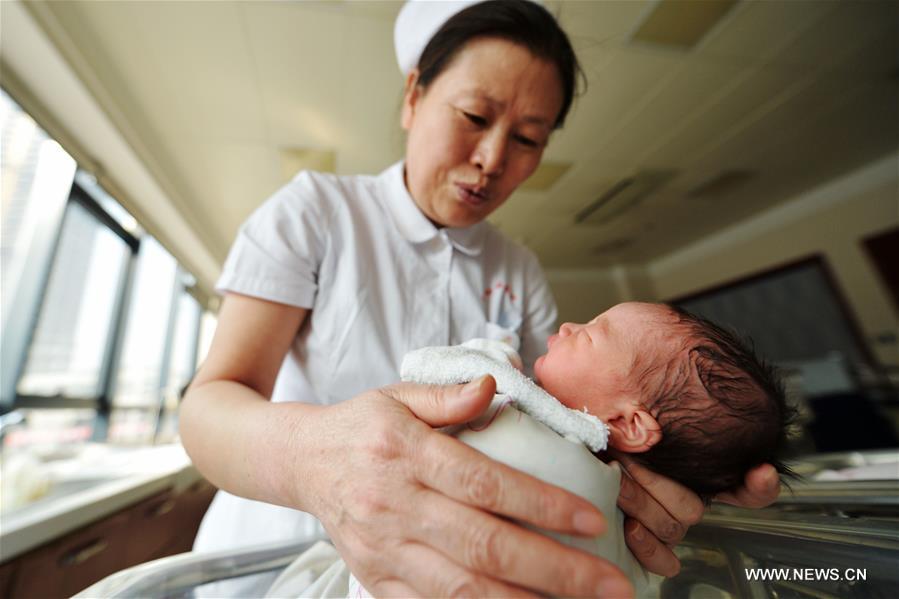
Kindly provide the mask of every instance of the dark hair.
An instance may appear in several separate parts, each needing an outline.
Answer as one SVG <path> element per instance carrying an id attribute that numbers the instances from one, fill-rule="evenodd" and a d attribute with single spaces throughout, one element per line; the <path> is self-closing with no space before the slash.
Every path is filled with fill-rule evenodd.
<path id="1" fill-rule="evenodd" d="M 553 127 L 560 128 L 563 124 L 577 91 L 579 79 L 583 81 L 583 73 L 567 36 L 555 19 L 543 6 L 529 0 L 488 0 L 468 7 L 451 17 L 434 35 L 424 49 L 418 63 L 419 77 L 418 82 L 424 89 L 443 72 L 466 43 L 477 37 L 499 37 L 524 46 L 536 56 L 551 61 L 556 65 L 562 83 L 563 103 Z"/>
<path id="2" fill-rule="evenodd" d="M 764 463 L 771 463 L 783 477 L 797 477 L 780 459 L 787 441 L 787 431 L 795 416 L 795 410 L 788 405 L 778 372 L 755 354 L 751 342 L 744 342 L 735 333 L 677 307 L 669 306 L 687 333 L 686 360 L 670 360 L 663 368 L 663 382 L 652 391 L 646 405 L 662 429 L 662 440 L 646 452 L 632 456 L 650 468 L 687 486 L 708 503 L 716 493 L 737 489 L 751 468 Z M 697 374 L 703 389 L 690 384 L 693 371 Z"/>

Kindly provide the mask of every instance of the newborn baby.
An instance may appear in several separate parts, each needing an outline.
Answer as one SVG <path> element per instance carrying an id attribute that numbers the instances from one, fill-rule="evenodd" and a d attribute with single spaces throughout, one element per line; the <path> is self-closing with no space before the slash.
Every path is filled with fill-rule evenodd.
<path id="1" fill-rule="evenodd" d="M 790 473 L 776 458 L 785 441 L 786 426 L 792 411 L 787 407 L 783 389 L 773 370 L 762 362 L 734 334 L 706 320 L 665 304 L 621 303 L 583 325 L 566 323 L 548 341 L 548 353 L 536 360 L 534 371 L 541 386 L 569 408 L 586 410 L 608 424 L 611 448 L 628 453 L 651 469 L 680 482 L 708 501 L 717 493 L 739 487 L 749 469 L 763 463 L 772 463 L 781 474 Z"/>
<path id="2" fill-rule="evenodd" d="M 609 532 L 598 538 L 577 537 L 540 530 L 543 534 L 606 559 L 619 566 L 634 583 L 637 596 L 645 595 L 648 577 L 627 549 L 623 535 L 623 514 L 616 507 L 621 473 L 593 455 L 609 447 L 630 454 L 656 472 L 683 483 L 708 502 L 718 492 L 738 488 L 748 470 L 761 463 L 772 463 L 782 474 L 789 471 L 774 458 L 784 441 L 788 410 L 777 378 L 734 335 L 705 320 L 664 304 L 628 303 L 615 306 L 585 324 L 566 323 L 548 341 L 547 353 L 536 360 L 534 371 L 542 389 L 522 374 L 518 353 L 500 341 L 474 340 L 461 346 L 426 348 L 410 352 L 403 361 L 402 380 L 433 384 L 462 383 L 490 373 L 497 381 L 497 396 L 480 419 L 446 431 L 494 459 L 588 499 L 609 518 Z M 350 597 L 369 596 L 342 564 L 329 571 L 340 574 L 341 584 L 328 583 L 333 593 L 346 582 Z"/>

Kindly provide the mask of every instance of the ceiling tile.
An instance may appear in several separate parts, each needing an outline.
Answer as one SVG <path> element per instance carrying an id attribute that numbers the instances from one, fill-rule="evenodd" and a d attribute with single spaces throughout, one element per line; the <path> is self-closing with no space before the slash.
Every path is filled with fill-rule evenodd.
<path id="1" fill-rule="evenodd" d="M 772 2 L 741 2 L 722 23 L 720 27 L 714 30 L 696 49 L 699 55 L 724 59 L 748 66 L 764 62 L 820 19 L 836 8 L 837 2 L 770 1 Z"/>
<path id="2" fill-rule="evenodd" d="M 666 83 L 668 78 L 685 59 L 680 53 L 676 53 L 635 48 L 619 48 L 603 70 L 589 78 L 589 93 L 579 100 L 563 135 L 553 140 L 553 156 L 572 161 L 585 158 L 584 149 L 588 148 L 594 154 L 628 122 Z"/>
<path id="3" fill-rule="evenodd" d="M 794 73 L 784 69 L 765 68 L 748 70 L 719 89 L 711 90 L 708 98 L 697 106 L 693 113 L 676 125 L 677 131 L 653 154 L 657 160 L 670 161 L 675 165 L 684 168 L 728 137 L 730 131 L 748 119 L 755 119 L 757 112 L 784 93 L 797 80 Z"/>
<path id="4" fill-rule="evenodd" d="M 740 78 L 743 73 L 741 69 L 731 64 L 692 59 L 682 65 L 658 92 L 608 143 L 608 151 L 631 158 L 634 163 L 643 166 L 677 166 L 683 156 L 679 153 L 664 154 L 656 151 L 686 126 L 697 126 L 696 121 L 702 118 L 702 107 L 724 89 Z"/>
<path id="5" fill-rule="evenodd" d="M 267 126 L 272 142 L 276 144 L 315 147 L 329 147 L 341 143 L 347 133 L 345 122 L 340 116 L 346 112 L 341 73 L 347 64 L 347 15 L 340 11 L 316 10 L 304 7 L 302 3 L 287 2 L 275 3 L 263 2 L 244 5 L 244 16 L 251 53 L 258 76 L 258 84 L 265 108 Z"/>
<path id="6" fill-rule="evenodd" d="M 547 6 L 560 15 L 581 58 L 590 88 L 576 103 L 566 128 L 555 133 L 543 159 L 574 164 L 548 192 L 519 191 L 490 218 L 504 231 L 535 249 L 546 265 L 571 268 L 636 262 L 665 253 L 897 147 L 896 80 L 888 78 L 897 61 L 896 2 L 740 2 L 690 53 L 633 46 L 628 39 L 655 0 L 586 2 L 548 0 Z M 403 155 L 404 135 L 398 123 L 403 80 L 394 62 L 391 32 L 398 2 L 47 2 L 92 70 L 89 82 L 176 203 L 205 234 L 221 257 L 241 220 L 280 184 L 280 148 L 335 149 L 337 173 L 376 172 Z M 572 216 L 616 182 L 642 168 L 678 168 L 679 175 L 642 204 L 605 227 L 575 227 Z M 759 176 L 713 200 L 685 200 L 688 190 L 725 169 L 753 169 Z"/>

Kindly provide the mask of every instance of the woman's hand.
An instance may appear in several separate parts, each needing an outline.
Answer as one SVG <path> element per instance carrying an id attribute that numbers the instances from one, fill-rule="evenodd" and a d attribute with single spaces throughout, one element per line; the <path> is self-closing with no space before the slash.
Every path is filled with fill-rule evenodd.
<path id="1" fill-rule="evenodd" d="M 777 500 L 780 490 L 780 478 L 775 468 L 769 464 L 762 464 L 748 472 L 744 480 L 744 486 L 732 492 L 723 493 L 716 496 L 714 500 L 745 508 L 760 508 L 769 506 Z"/>
<path id="2" fill-rule="evenodd" d="M 622 454 L 615 454 L 616 458 L 627 472 L 623 475 L 618 505 L 629 517 L 625 523 L 625 535 L 628 547 L 646 569 L 654 573 L 668 577 L 674 576 L 679 572 L 680 562 L 671 549 L 683 538 L 689 527 L 701 521 L 704 510 L 703 503 L 697 495 L 682 485 L 650 470 Z M 776 470 L 771 465 L 763 464 L 747 473 L 743 487 L 734 492 L 720 495 L 717 500 L 744 507 L 755 508 L 765 507 L 775 501 L 779 493 L 779 481 Z"/>
<path id="3" fill-rule="evenodd" d="M 589 502 L 498 463 L 449 436 L 435 431 L 431 427 L 466 422 L 485 410 L 496 389 L 492 378 L 486 377 L 468 385 L 443 387 L 403 384 L 374 391 L 315 413 L 303 426 L 304 446 L 312 449 L 312 455 L 299 454 L 296 505 L 317 515 L 352 571 L 374 596 L 531 596 L 527 589 L 551 595 L 624 597 L 632 595 L 631 585 L 616 566 L 507 521 L 513 519 L 569 534 L 596 535 L 606 530 L 605 520 Z"/>

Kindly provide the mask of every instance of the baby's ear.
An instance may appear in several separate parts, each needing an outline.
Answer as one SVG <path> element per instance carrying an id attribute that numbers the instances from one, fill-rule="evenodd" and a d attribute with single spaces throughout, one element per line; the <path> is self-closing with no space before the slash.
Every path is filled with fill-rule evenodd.
<path id="1" fill-rule="evenodd" d="M 620 451 L 631 453 L 639 453 L 646 452 L 662 439 L 661 428 L 653 416 L 642 409 L 636 409 L 628 414 L 622 415 L 607 422 L 610 429 L 610 446 Z"/>

